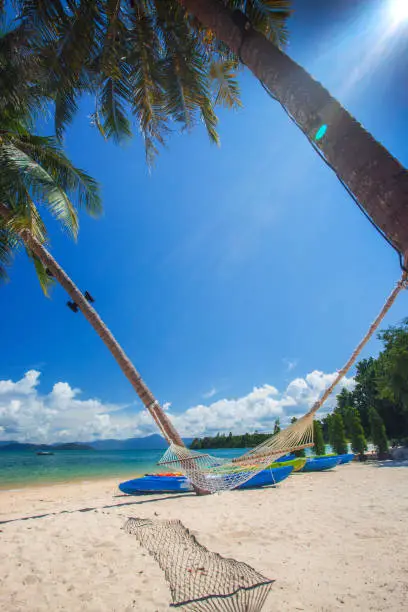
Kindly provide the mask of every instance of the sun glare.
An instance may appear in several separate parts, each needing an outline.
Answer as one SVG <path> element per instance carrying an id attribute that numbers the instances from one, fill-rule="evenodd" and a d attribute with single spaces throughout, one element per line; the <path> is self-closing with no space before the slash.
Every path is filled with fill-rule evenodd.
<path id="1" fill-rule="evenodd" d="M 408 0 L 390 0 L 390 12 L 393 20 L 398 23 L 408 19 Z"/>

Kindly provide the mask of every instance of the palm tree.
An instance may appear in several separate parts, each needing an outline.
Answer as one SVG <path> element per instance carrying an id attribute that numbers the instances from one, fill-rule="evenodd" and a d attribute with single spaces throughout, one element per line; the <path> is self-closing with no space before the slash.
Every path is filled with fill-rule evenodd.
<path id="1" fill-rule="evenodd" d="M 47 294 L 50 284 L 55 281 L 59 282 L 104 342 L 161 430 L 169 441 L 184 445 L 180 437 L 133 365 L 111 333 L 88 301 L 58 264 L 46 248 L 47 238 L 46 228 L 40 214 L 41 208 L 46 208 L 72 237 L 76 238 L 78 231 L 78 208 L 82 207 L 90 214 L 96 217 L 101 211 L 101 203 L 97 185 L 93 179 L 72 164 L 54 138 L 35 135 L 29 129 L 37 95 L 43 96 L 41 92 L 32 92 L 30 87 L 24 92 L 20 87 L 22 76 L 27 64 L 25 60 L 11 52 L 10 39 L 6 36 L 0 36 L 0 83 L 13 74 L 18 88 L 1 89 L 0 97 L 0 278 L 7 278 L 6 268 L 10 263 L 13 252 L 22 244 L 33 262 L 43 290 Z"/>
<path id="2" fill-rule="evenodd" d="M 198 19 L 203 27 L 214 33 L 218 40 L 226 44 L 268 89 L 302 130 L 317 146 L 328 162 L 372 220 L 405 259 L 408 266 L 408 173 L 398 161 L 359 124 L 321 84 L 317 82 L 303 69 L 278 48 L 267 32 L 260 32 L 253 17 L 259 5 L 263 5 L 263 10 L 271 12 L 289 8 L 289 3 L 281 0 L 271 0 L 263 2 L 222 2 L 218 0 L 179 0 L 184 8 Z M 247 9 L 246 15 L 231 8 L 244 10 L 245 5 Z"/>
<path id="3" fill-rule="evenodd" d="M 235 70 L 237 57 L 253 72 L 308 137 L 375 225 L 408 263 L 408 174 L 400 163 L 380 144 L 317 82 L 281 50 L 287 36 L 285 23 L 290 13 L 290 0 L 122 0 L 112 3 L 107 0 L 84 0 L 73 3 L 20 0 L 23 23 L 38 31 L 37 41 L 44 57 L 51 61 L 57 107 L 56 120 L 58 130 L 69 121 L 76 109 L 78 95 L 88 88 L 96 92 L 95 122 L 107 136 L 131 131 L 126 113 L 129 102 L 139 122 L 150 157 L 175 120 L 188 128 L 201 115 L 212 138 L 216 141 L 214 100 L 211 96 L 210 63 L 230 61 Z M 237 86 L 233 74 L 224 67 L 223 80 L 228 92 L 236 91 Z"/>
<path id="4" fill-rule="evenodd" d="M 183 442 L 140 375 L 95 310 L 46 248 L 46 230 L 38 209 L 37 200 L 41 201 L 71 235 L 76 236 L 78 229 L 77 211 L 71 196 L 76 196 L 79 205 L 83 205 L 92 216 L 100 211 L 100 203 L 96 185 L 90 177 L 72 165 L 53 139 L 31 135 L 22 126 L 7 128 L 1 123 L 0 151 L 0 162 L 2 169 L 0 184 L 0 276 L 4 279 L 6 275 L 6 267 L 10 262 L 12 252 L 22 243 L 33 262 L 43 290 L 47 293 L 50 283 L 58 281 L 104 342 L 166 438 L 182 447 Z"/>
<path id="5" fill-rule="evenodd" d="M 239 91 L 235 73 L 238 62 L 228 50 L 192 24 L 182 7 L 176 2 L 141 0 L 82 0 L 75 2 L 21 0 L 13 3 L 19 7 L 19 17 L 16 28 L 29 43 L 47 74 L 46 83 L 47 95 L 53 99 L 55 106 L 55 128 L 59 139 L 78 109 L 78 101 L 85 92 L 92 94 L 95 104 L 92 120 L 104 137 L 120 140 L 132 135 L 132 117 L 145 140 L 147 160 L 151 163 L 159 145 L 164 143 L 167 135 L 177 126 L 188 130 L 198 121 L 203 121 L 211 140 L 218 144 L 216 105 L 240 106 Z"/>

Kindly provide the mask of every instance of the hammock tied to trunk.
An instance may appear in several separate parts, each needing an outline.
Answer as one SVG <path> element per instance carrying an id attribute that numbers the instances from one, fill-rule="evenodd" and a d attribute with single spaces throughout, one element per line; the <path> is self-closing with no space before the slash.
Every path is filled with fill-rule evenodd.
<path id="1" fill-rule="evenodd" d="M 173 471 L 179 471 L 186 475 L 198 491 L 212 493 L 233 489 L 244 483 L 261 471 L 269 467 L 273 462 L 289 453 L 313 446 L 313 423 L 314 415 L 321 407 L 352 366 L 362 350 L 377 329 L 399 294 L 404 288 L 408 288 L 408 275 L 405 270 L 402 277 L 390 295 L 379 314 L 349 359 L 307 414 L 283 430 L 273 435 L 263 442 L 240 457 L 233 459 L 225 459 L 202 453 L 171 443 L 169 447 L 160 461 L 158 465 L 166 465 Z M 164 430 L 163 433 L 170 442 Z"/>

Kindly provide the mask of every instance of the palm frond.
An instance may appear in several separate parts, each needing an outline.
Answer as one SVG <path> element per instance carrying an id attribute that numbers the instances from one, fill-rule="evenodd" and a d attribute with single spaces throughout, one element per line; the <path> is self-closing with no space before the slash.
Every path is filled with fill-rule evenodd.
<path id="1" fill-rule="evenodd" d="M 155 14 L 147 14 L 143 7 L 138 6 L 137 11 L 132 11 L 130 15 L 130 26 L 127 39 L 127 60 L 130 70 L 131 104 L 133 114 L 137 118 L 140 130 L 144 139 L 147 159 L 150 165 L 158 151 L 157 144 L 164 144 L 165 138 L 169 131 L 168 122 L 168 117 L 165 111 L 163 83 L 163 66 L 162 59 L 164 54 L 163 39 L 159 23 Z"/>
<path id="2" fill-rule="evenodd" d="M 12 142 L 6 144 L 2 143 L 1 148 L 3 160 L 6 160 L 6 168 L 8 173 L 13 173 L 19 175 L 27 190 L 34 199 L 38 200 L 49 209 L 51 213 L 74 238 L 78 235 L 78 218 L 74 207 L 67 194 L 63 188 L 59 185 L 57 180 L 51 175 L 32 157 L 27 154 Z"/>
<path id="3" fill-rule="evenodd" d="M 3 282 L 8 280 L 7 268 L 11 265 L 12 255 L 14 245 L 13 238 L 11 232 L 5 227 L 3 222 L 0 219 L 0 281 Z"/>
<path id="4" fill-rule="evenodd" d="M 209 136 L 212 141 L 213 142 L 218 145 L 220 144 L 220 140 L 216 128 L 218 121 L 217 117 L 215 113 L 211 104 L 204 103 L 201 109 L 202 117 L 205 125 Z"/>
<path id="5" fill-rule="evenodd" d="M 47 233 L 45 225 L 29 193 L 25 190 L 24 198 L 21 198 L 20 201 L 14 200 L 9 207 L 11 215 L 7 223 L 7 228 L 17 241 L 20 233 L 23 229 L 28 229 L 37 240 L 41 243 L 45 243 L 47 239 Z"/>
<path id="6" fill-rule="evenodd" d="M 44 85 L 45 73 L 36 54 L 27 41 L 27 33 L 23 25 L 13 30 L 0 32 L 0 112 L 2 125 L 6 121 L 17 117 L 20 123 L 24 121 L 28 124 L 36 117 L 45 110 L 45 90 Z"/>
<path id="7" fill-rule="evenodd" d="M 105 138 L 112 138 L 118 141 L 131 135 L 131 113 L 135 117 L 145 142 L 147 157 L 151 161 L 173 126 L 183 130 L 196 124 L 203 117 L 211 140 L 217 139 L 213 114 L 215 105 L 220 104 L 229 108 L 240 106 L 238 81 L 235 72 L 240 61 L 212 31 L 202 26 L 195 17 L 188 13 L 178 0 L 16 0 L 21 9 L 21 24 L 29 31 L 28 39 L 42 68 L 47 70 L 46 96 L 53 98 L 56 131 L 58 138 L 62 138 L 64 130 L 76 114 L 81 96 L 87 92 L 95 96 L 96 104 L 93 121 Z M 282 47 L 287 41 L 286 22 L 291 13 L 289 0 L 221 0 L 229 9 L 238 9 L 246 13 L 253 26 L 276 45 Z"/>
<path id="8" fill-rule="evenodd" d="M 129 93 L 127 83 L 122 79 L 116 79 L 111 77 L 106 79 L 101 91 L 97 105 L 100 129 L 105 138 L 111 138 L 120 143 L 123 139 L 132 137 L 131 127 L 125 107 L 127 98 L 129 100 Z"/>
<path id="9" fill-rule="evenodd" d="M 201 114 L 209 119 L 212 102 L 206 57 L 201 53 L 200 40 L 189 30 L 186 22 L 177 23 L 171 30 L 164 30 L 166 49 L 166 55 L 163 61 L 163 71 L 165 76 L 163 80 L 166 104 L 166 113 L 186 128 L 191 128 Z M 206 126 L 210 128 L 208 132 L 211 140 L 217 140 L 214 121 L 205 121 Z"/>
<path id="10" fill-rule="evenodd" d="M 286 22 L 292 13 L 290 0 L 226 0 L 226 5 L 232 9 L 238 9 L 245 13 L 255 29 L 261 33 L 278 47 L 284 47 L 288 40 L 288 31 L 286 27 Z"/>
<path id="11" fill-rule="evenodd" d="M 41 261 L 33 252 L 28 249 L 26 249 L 27 254 L 33 262 L 38 280 L 43 291 L 45 296 L 49 297 L 50 288 L 51 289 L 55 282 L 53 278 L 48 274 L 47 270 Z"/>
<path id="12" fill-rule="evenodd" d="M 65 8 L 58 2 L 58 18 L 53 21 L 50 14 L 40 13 L 41 21 L 41 26 L 44 30 L 41 44 L 41 60 L 47 67 L 49 71 L 48 85 L 50 94 L 55 102 L 55 127 L 57 135 L 60 139 L 66 127 L 72 120 L 78 108 L 78 100 L 83 93 L 93 89 L 91 70 L 91 62 L 97 55 L 103 33 L 103 17 L 99 0 L 88 0 L 78 3 L 70 2 Z M 30 25 L 37 23 L 29 12 Z"/>
<path id="13" fill-rule="evenodd" d="M 79 208 L 83 208 L 93 216 L 97 216 L 102 212 L 102 208 L 98 185 L 95 180 L 82 170 L 74 166 L 61 149 L 55 138 L 33 135 L 27 131 L 16 135 L 9 134 L 10 141 L 21 151 L 40 166 L 69 197 Z"/>
<path id="14" fill-rule="evenodd" d="M 216 61 L 211 64 L 209 74 L 212 81 L 213 89 L 215 89 L 215 105 L 222 105 L 228 108 L 234 108 L 241 107 L 240 92 L 238 82 L 236 78 L 237 63 L 234 61 L 228 60 L 230 61 Z"/>

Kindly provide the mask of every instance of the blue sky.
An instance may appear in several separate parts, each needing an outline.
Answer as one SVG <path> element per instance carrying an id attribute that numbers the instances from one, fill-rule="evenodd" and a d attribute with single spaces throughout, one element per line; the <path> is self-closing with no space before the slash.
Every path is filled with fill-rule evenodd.
<path id="1" fill-rule="evenodd" d="M 343 364 L 392 289 L 400 274 L 397 256 L 368 223 L 331 172 L 317 156 L 303 136 L 248 72 L 241 74 L 243 109 L 236 112 L 220 111 L 221 148 L 211 145 L 201 125 L 190 134 L 173 135 L 150 175 L 146 167 L 142 142 L 138 137 L 122 148 L 106 142 L 89 125 L 87 101 L 66 137 L 66 148 L 73 161 L 94 176 L 102 186 L 105 214 L 97 221 L 82 216 L 79 241 L 75 245 L 55 227 L 51 230 L 53 254 L 81 288 L 89 290 L 96 298 L 96 307 L 159 399 L 170 403 L 179 427 L 192 435 L 218 429 L 268 427 L 275 417 L 303 411 L 330 375 Z M 0 438 L 29 439 L 78 438 L 137 435 L 150 432 L 150 422 L 144 415 L 130 385 L 86 321 L 66 308 L 64 291 L 55 287 L 50 300 L 44 299 L 30 264 L 22 253 L 17 256 L 9 284 L 2 287 L 2 349 L 0 357 L 0 414 L 8 415 Z M 389 0 L 298 2 L 290 23 L 291 39 L 287 52 L 327 87 L 406 167 L 408 159 L 406 132 L 408 28 L 404 25 L 393 29 L 386 9 Z M 408 315 L 408 295 L 403 295 L 385 321 L 393 325 Z M 288 386 L 294 382 L 302 392 L 288 402 Z M 364 354 L 375 354 L 380 346 L 375 340 Z M 41 430 L 38 414 L 47 414 Z"/>

